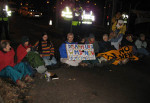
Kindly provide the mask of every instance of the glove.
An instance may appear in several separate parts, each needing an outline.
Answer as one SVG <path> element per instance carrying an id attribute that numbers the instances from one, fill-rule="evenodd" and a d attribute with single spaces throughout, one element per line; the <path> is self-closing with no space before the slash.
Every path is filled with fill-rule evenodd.
<path id="1" fill-rule="evenodd" d="M 52 60 L 53 56 L 51 55 L 50 54 L 50 59 L 48 60 Z"/>

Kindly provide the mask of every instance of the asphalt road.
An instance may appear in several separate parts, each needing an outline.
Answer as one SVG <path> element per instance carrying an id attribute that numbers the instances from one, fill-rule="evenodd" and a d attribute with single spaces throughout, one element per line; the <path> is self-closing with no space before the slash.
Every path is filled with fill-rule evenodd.
<path id="1" fill-rule="evenodd" d="M 150 103 L 150 81 L 149 58 L 146 59 L 142 61 L 132 62 L 131 62 L 126 65 L 116 66 L 103 67 L 99 68 L 98 67 L 88 68 L 83 68 L 79 67 L 73 68 L 59 67 L 58 66 L 56 70 L 50 70 L 50 71 L 55 73 L 59 76 L 59 80 L 55 80 L 48 82 L 47 83 L 45 78 L 37 77 L 35 77 L 35 87 L 31 89 L 29 94 L 31 95 L 33 99 L 32 103 Z M 15 41 L 19 41 L 23 35 L 28 35 L 33 43 L 40 38 L 41 33 L 45 31 L 49 31 L 49 26 L 44 23 L 44 20 L 32 20 L 18 16 L 16 16 L 11 19 L 10 24 L 10 30 L 12 37 Z M 58 48 L 61 42 L 62 42 L 62 38 L 60 36 L 58 37 L 54 34 L 50 36 L 56 46 L 55 45 L 55 48 L 58 53 Z"/>

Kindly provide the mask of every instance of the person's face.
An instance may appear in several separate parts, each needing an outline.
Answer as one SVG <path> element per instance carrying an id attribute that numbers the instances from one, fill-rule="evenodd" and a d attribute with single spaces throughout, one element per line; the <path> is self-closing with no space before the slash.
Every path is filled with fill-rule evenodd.
<path id="1" fill-rule="evenodd" d="M 127 39 L 129 41 L 133 41 L 132 37 L 130 36 L 128 36 Z"/>
<path id="2" fill-rule="evenodd" d="M 48 38 L 48 35 L 45 35 L 42 37 L 45 42 Z"/>
<path id="3" fill-rule="evenodd" d="M 85 43 L 85 38 L 82 38 L 81 43 Z"/>
<path id="4" fill-rule="evenodd" d="M 108 40 L 108 36 L 105 35 L 104 37 L 103 35 L 103 39 L 106 43 Z"/>
<path id="5" fill-rule="evenodd" d="M 74 36 L 73 35 L 69 35 L 67 36 L 68 42 L 72 43 L 70 42 L 73 42 Z"/>
<path id="6" fill-rule="evenodd" d="M 24 43 L 24 46 L 28 46 L 29 45 L 29 41 L 28 41 Z"/>
<path id="7" fill-rule="evenodd" d="M 3 49 L 5 52 L 9 52 L 11 49 L 11 47 L 9 43 L 5 46 L 7 47 Z"/>
<path id="8" fill-rule="evenodd" d="M 95 41 L 95 38 L 90 38 L 90 41 L 93 42 Z"/>
<path id="9" fill-rule="evenodd" d="M 145 36 L 143 36 L 139 38 L 142 38 L 140 39 L 144 41 L 145 40 Z"/>

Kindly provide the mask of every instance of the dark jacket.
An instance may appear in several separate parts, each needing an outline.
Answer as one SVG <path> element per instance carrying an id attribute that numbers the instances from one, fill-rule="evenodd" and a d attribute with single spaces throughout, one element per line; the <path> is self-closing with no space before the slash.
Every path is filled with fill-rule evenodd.
<path id="1" fill-rule="evenodd" d="M 101 53 L 106 52 L 111 50 L 115 50 L 114 46 L 112 46 L 110 41 L 104 42 L 106 41 L 101 41 L 99 44 L 99 52 Z"/>
<path id="2" fill-rule="evenodd" d="M 125 38 L 123 38 L 123 40 L 121 42 L 121 47 L 126 46 L 130 45 L 128 46 L 134 46 L 134 43 L 129 41 Z"/>

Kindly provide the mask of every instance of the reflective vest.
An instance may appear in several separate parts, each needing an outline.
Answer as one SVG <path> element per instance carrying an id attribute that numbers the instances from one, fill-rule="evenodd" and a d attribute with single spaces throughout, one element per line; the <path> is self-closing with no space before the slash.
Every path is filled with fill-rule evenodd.
<path id="1" fill-rule="evenodd" d="M 92 11 L 88 12 L 84 12 L 86 11 L 84 9 L 82 16 L 82 24 L 92 24 L 93 21 L 95 21 L 95 16 L 94 16 Z"/>
<path id="2" fill-rule="evenodd" d="M 62 17 L 66 20 L 71 20 L 73 18 L 73 14 L 70 8 L 69 7 L 65 7 L 61 14 Z"/>

